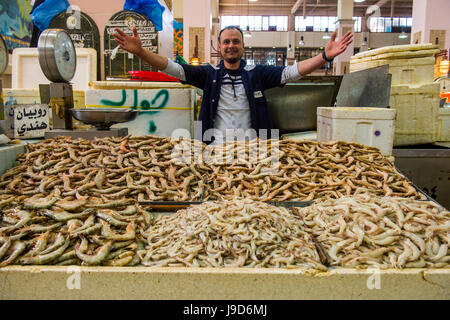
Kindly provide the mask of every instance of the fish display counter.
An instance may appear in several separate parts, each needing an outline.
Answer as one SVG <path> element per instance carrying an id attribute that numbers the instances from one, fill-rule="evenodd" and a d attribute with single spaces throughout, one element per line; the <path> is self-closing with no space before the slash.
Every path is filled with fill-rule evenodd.
<path id="1" fill-rule="evenodd" d="M 94 299 L 98 298 L 119 299 L 450 299 L 450 276 L 448 242 L 450 212 L 424 195 L 375 148 L 348 142 L 323 143 L 293 140 L 236 142 L 218 146 L 207 146 L 197 141 L 153 136 L 125 136 L 89 140 L 62 138 L 26 145 L 26 152 L 18 155 L 15 164 L 0 176 L 0 299 Z M 152 203 L 197 201 L 195 205 L 164 214 L 154 209 Z M 275 203 L 295 203 L 299 205 L 280 206 Z"/>
<path id="2" fill-rule="evenodd" d="M 148 299 L 199 300 L 231 299 L 235 300 L 256 299 L 282 300 L 293 299 L 376 299 L 384 300 L 417 299 L 449 300 L 450 272 L 446 269 L 427 270 L 423 269 L 391 270 L 383 270 L 378 273 L 365 270 L 344 269 L 322 273 L 315 275 L 302 270 L 271 269 L 217 268 L 169 268 L 124 267 L 10 266 L 0 269 L 0 299 L 131 299 L 135 300 Z"/>

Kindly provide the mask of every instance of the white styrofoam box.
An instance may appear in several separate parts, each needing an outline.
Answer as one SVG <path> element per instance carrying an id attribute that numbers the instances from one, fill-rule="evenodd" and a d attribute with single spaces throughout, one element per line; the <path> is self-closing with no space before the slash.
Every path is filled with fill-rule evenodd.
<path id="1" fill-rule="evenodd" d="M 397 59 L 393 60 L 389 59 L 365 61 L 353 60 L 350 64 L 350 72 L 353 72 L 381 66 L 385 65 L 389 65 L 389 72 L 392 76 L 391 85 L 412 84 L 416 85 L 430 83 L 434 81 L 434 71 L 435 57 L 426 57 L 424 58 L 402 59 Z"/>
<path id="2" fill-rule="evenodd" d="M 343 141 L 359 143 L 365 145 L 379 148 L 383 155 L 388 156 L 392 154 L 396 111 L 391 109 L 383 108 L 358 108 L 336 107 L 319 107 L 317 110 L 317 139 L 319 142 L 336 141 Z"/>
<path id="3" fill-rule="evenodd" d="M 450 142 L 450 108 L 439 108 L 438 113 L 438 130 L 437 141 L 442 142 Z"/>
<path id="4" fill-rule="evenodd" d="M 416 86 L 408 85 L 391 86 L 390 107 L 397 110 L 397 118 L 395 127 L 394 146 L 398 146 L 433 143 L 437 141 L 438 115 L 440 96 L 440 87 L 439 83 L 432 83 L 428 84 Z"/>
<path id="5" fill-rule="evenodd" d="M 123 127 L 128 128 L 130 134 L 139 136 L 140 135 L 154 134 L 161 136 L 171 136 L 178 129 L 186 131 L 193 137 L 194 115 L 194 90 L 190 87 L 186 87 L 182 89 L 163 88 L 153 89 L 129 89 L 124 86 L 123 89 L 116 88 L 108 90 L 100 89 L 91 89 L 86 91 L 86 108 L 132 108 L 140 111 L 135 120 L 129 122 L 113 125 L 118 128 Z"/>
<path id="6" fill-rule="evenodd" d="M 17 155 L 25 152 L 25 148 L 23 142 L 20 144 L 14 144 L 10 145 L 0 146 L 0 175 L 3 175 L 4 172 L 9 169 L 13 166 L 16 160 Z"/>
<path id="7" fill-rule="evenodd" d="M 25 145 L 28 144 L 32 144 L 39 143 L 42 139 L 26 139 L 28 140 L 21 139 L 19 144 L 12 144 L 0 146 L 0 175 L 3 175 L 5 171 L 13 167 L 16 161 L 18 155 L 26 152 Z"/>
<path id="8" fill-rule="evenodd" d="M 43 73 L 39 64 L 37 48 L 17 48 L 13 50 L 12 88 L 22 88 L 33 89 L 38 88 L 39 84 L 46 84 L 50 83 Z M 88 89 L 90 81 L 95 81 L 97 74 L 97 53 L 95 49 L 89 48 L 76 48 L 77 64 L 75 75 L 71 82 L 74 90 L 84 90 Z"/>
<path id="9" fill-rule="evenodd" d="M 3 89 L 3 93 L 4 101 L 5 105 L 22 104 L 41 104 L 39 89 L 13 89 L 9 88 L 7 89 Z M 73 90 L 74 108 L 85 108 L 85 90 Z"/>
<path id="10" fill-rule="evenodd" d="M 384 57 L 397 58 L 405 56 L 412 58 L 416 57 L 431 56 L 439 52 L 438 50 L 438 46 L 431 43 L 426 43 L 424 44 L 411 44 L 399 45 L 387 46 L 362 52 L 361 52 L 351 57 L 351 59 L 381 59 Z"/>

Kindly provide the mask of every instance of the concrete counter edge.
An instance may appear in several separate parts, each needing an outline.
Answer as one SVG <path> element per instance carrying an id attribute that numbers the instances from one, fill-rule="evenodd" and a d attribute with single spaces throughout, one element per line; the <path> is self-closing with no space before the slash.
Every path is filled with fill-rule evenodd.
<path id="1" fill-rule="evenodd" d="M 170 299 L 181 300 L 200 299 L 365 299 L 450 299 L 450 268 L 440 269 L 409 269 L 399 270 L 389 269 L 385 270 L 371 269 L 334 269 L 327 272 L 314 272 L 298 269 L 258 269 L 236 268 L 168 268 L 122 267 L 38 266 L 10 266 L 0 269 L 0 299 Z"/>

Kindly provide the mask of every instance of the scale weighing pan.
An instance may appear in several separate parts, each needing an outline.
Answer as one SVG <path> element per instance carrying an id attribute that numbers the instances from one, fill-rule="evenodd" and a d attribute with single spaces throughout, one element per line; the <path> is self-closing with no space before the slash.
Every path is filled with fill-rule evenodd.
<path id="1" fill-rule="evenodd" d="M 138 111 L 129 109 L 122 110 L 100 109 L 90 110 L 92 109 L 71 109 L 70 111 L 73 117 L 77 120 L 83 123 L 95 126 L 97 130 L 109 130 L 112 125 L 114 124 L 126 122 L 134 120 L 136 118 Z"/>

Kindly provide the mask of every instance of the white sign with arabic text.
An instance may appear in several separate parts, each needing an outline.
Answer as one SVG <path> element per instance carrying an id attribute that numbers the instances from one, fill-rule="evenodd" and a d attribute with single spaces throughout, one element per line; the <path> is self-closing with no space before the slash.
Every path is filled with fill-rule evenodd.
<path id="1" fill-rule="evenodd" d="M 23 139 L 24 138 L 35 138 L 44 137 L 45 132 L 49 130 L 49 110 L 48 105 L 44 104 L 26 104 L 22 105 L 14 105 L 14 137 Z"/>

